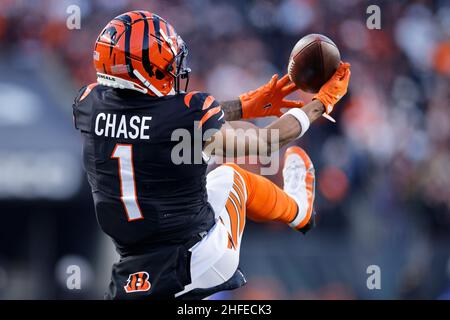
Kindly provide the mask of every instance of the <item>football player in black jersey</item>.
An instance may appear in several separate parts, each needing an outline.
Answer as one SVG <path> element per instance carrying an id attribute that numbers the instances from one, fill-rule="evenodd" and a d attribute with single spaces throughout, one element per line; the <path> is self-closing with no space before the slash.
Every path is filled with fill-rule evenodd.
<path id="1" fill-rule="evenodd" d="M 246 282 L 238 267 L 241 239 L 247 217 L 256 221 L 279 221 L 304 233 L 314 225 L 314 167 L 307 154 L 300 147 L 291 147 L 286 152 L 283 172 L 284 191 L 264 177 L 249 172 L 232 163 L 223 164 L 206 175 L 207 159 L 210 155 L 236 157 L 262 153 L 263 149 L 272 152 L 303 135 L 311 123 L 325 112 L 329 113 L 346 92 L 350 75 L 349 64 L 342 64 L 311 102 L 305 105 L 300 101 L 290 101 L 283 98 L 297 89 L 287 76 L 280 78 L 274 76 L 267 84 L 232 101 L 218 102 L 211 95 L 197 91 L 185 92 L 180 89 L 180 79 L 188 80 L 190 69 L 186 66 L 187 47 L 171 25 L 156 14 L 145 11 L 131 11 L 114 18 L 102 31 L 96 41 L 93 57 L 98 81 L 81 89 L 73 105 L 74 122 L 83 139 L 83 163 L 92 192 L 98 222 L 104 232 L 112 238 L 121 259 L 113 267 L 110 287 L 105 296 L 109 299 L 183 298 L 203 298 L 215 292 L 237 288 Z M 239 120 L 267 116 L 280 116 L 264 130 L 278 133 L 276 140 L 249 122 Z M 254 130 L 250 137 L 238 133 L 248 129 Z M 180 146 L 180 136 L 189 138 Z M 251 148 L 252 142 L 257 142 L 258 148 Z M 284 115 L 281 108 L 290 108 Z"/>

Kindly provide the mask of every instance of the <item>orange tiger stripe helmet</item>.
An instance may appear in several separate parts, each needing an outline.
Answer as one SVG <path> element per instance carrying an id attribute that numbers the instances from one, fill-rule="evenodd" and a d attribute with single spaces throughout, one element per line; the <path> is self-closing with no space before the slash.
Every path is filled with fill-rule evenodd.
<path id="1" fill-rule="evenodd" d="M 180 80 L 186 78 L 186 90 L 188 82 L 190 69 L 186 67 L 187 47 L 184 42 L 171 25 L 156 14 L 146 11 L 130 11 L 116 17 L 107 24 L 98 37 L 96 41 L 93 56 L 94 63 L 97 73 L 97 83 L 121 89 L 129 89 L 156 96 L 164 96 L 172 92 L 179 92 Z"/>

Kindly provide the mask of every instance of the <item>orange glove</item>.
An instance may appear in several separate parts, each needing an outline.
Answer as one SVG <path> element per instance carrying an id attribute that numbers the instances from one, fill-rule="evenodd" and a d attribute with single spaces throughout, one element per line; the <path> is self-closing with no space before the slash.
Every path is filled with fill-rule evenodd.
<path id="1" fill-rule="evenodd" d="M 297 88 L 294 83 L 290 83 L 288 75 L 283 76 L 279 81 L 278 79 L 278 75 L 274 75 L 268 83 L 253 91 L 241 94 L 239 97 L 242 107 L 242 118 L 246 119 L 271 116 L 280 116 L 284 113 L 279 109 L 286 108 L 300 108 L 305 104 L 301 101 L 284 100 L 284 98 L 288 95 L 294 92 Z"/>
<path id="2" fill-rule="evenodd" d="M 334 106 L 347 92 L 347 90 L 351 73 L 350 68 L 350 64 L 341 62 L 338 68 L 333 76 L 323 85 L 319 91 L 313 98 L 320 100 L 325 107 L 326 114 L 330 114 L 333 110 Z"/>

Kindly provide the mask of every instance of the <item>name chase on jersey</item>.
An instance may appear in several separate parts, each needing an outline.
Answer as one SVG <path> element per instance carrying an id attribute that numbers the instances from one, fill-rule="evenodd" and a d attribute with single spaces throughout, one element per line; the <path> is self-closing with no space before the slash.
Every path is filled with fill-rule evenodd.
<path id="1" fill-rule="evenodd" d="M 148 268 L 157 273 L 164 259 L 164 266 L 169 259 L 179 259 L 177 254 L 172 255 L 172 249 L 160 251 L 165 255 L 163 260 L 160 255 L 159 247 L 173 247 L 185 243 L 200 233 L 208 230 L 215 224 L 213 208 L 209 205 L 205 186 L 207 163 L 203 161 L 198 164 L 193 162 L 198 155 L 201 159 L 201 148 L 196 148 L 194 142 L 186 149 L 182 149 L 182 155 L 190 154 L 191 161 L 179 163 L 174 163 L 172 156 L 174 148 L 180 142 L 172 140 L 172 133 L 179 128 L 193 137 L 198 129 L 200 136 L 211 129 L 219 130 L 224 122 L 219 103 L 207 94 L 201 92 L 181 93 L 160 98 L 94 84 L 83 88 L 76 97 L 73 106 L 74 126 L 80 131 L 83 142 L 83 166 L 87 174 L 92 191 L 97 219 L 104 232 L 113 239 L 120 256 L 143 255 L 152 261 Z M 159 287 L 153 280 L 152 286 Z M 194 125 L 201 122 L 200 128 Z M 157 292 L 152 289 L 148 293 Z"/>
<path id="2" fill-rule="evenodd" d="M 151 116 L 139 116 L 135 115 L 131 116 L 122 115 L 118 115 L 114 113 L 108 113 L 102 112 L 97 114 L 95 121 L 95 134 L 98 136 L 110 137 L 114 138 L 135 139 L 149 140 L 150 138 L 149 132 L 150 126 Z"/>

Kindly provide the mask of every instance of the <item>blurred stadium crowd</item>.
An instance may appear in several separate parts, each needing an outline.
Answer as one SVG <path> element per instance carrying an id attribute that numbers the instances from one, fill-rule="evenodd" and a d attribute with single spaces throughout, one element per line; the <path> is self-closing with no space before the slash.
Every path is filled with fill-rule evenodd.
<path id="1" fill-rule="evenodd" d="M 113 17 L 125 11 L 139 9 L 152 11 L 170 21 L 189 46 L 189 63 L 192 70 L 190 89 L 207 91 L 219 99 L 229 99 L 265 83 L 273 73 L 285 74 L 291 48 L 300 37 L 309 33 L 322 33 L 333 39 L 340 49 L 342 58 L 352 64 L 352 76 L 349 94 L 335 110 L 336 126 L 322 118 L 299 143 L 309 152 L 315 165 L 318 178 L 316 208 L 320 216 L 319 227 L 304 238 L 277 225 L 260 226 L 249 223 L 242 252 L 242 264 L 250 281 L 250 285 L 230 296 L 236 298 L 443 298 L 450 296 L 450 150 L 450 2 L 442 0 L 428 1 L 297 0 L 225 1 L 193 0 L 189 1 L 71 0 L 14 1 L 2 0 L 0 4 L 0 38 L 1 56 L 18 56 L 25 61 L 45 60 L 64 76 L 74 95 L 79 86 L 96 81 L 92 63 L 92 50 L 95 39 L 102 27 Z M 371 264 L 380 265 L 384 276 L 382 293 L 369 292 L 365 286 L 365 267 Z M 66 7 L 73 4 L 81 6 L 81 30 L 67 30 L 66 25 Z M 369 30 L 366 26 L 366 7 L 375 3 L 381 7 L 381 30 Z M 296 92 L 295 97 L 308 101 L 312 96 Z M 70 112 L 71 99 L 60 103 Z M 275 181 L 281 182 L 281 176 L 274 176 Z"/>

